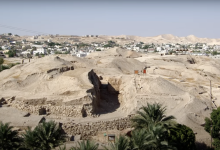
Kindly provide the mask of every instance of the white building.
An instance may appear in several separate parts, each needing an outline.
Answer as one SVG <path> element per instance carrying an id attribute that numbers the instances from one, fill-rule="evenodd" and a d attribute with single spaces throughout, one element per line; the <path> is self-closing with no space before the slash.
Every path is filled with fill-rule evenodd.
<path id="1" fill-rule="evenodd" d="M 195 48 L 195 45 L 193 44 L 189 46 L 191 47 L 189 48 Z"/>
<path id="2" fill-rule="evenodd" d="M 87 56 L 86 52 L 85 54 L 81 54 L 79 53 L 75 55 L 78 57 L 86 57 Z"/>
<path id="3" fill-rule="evenodd" d="M 220 49 L 220 45 L 215 45 L 214 48 L 215 50 Z"/>
<path id="4" fill-rule="evenodd" d="M 159 52 L 162 50 L 161 47 L 157 47 L 156 50 Z"/>
<path id="5" fill-rule="evenodd" d="M 203 50 L 208 50 L 208 45 L 203 45 L 203 49 L 202 47 Z"/>
<path id="6" fill-rule="evenodd" d="M 141 49 L 138 47 L 133 47 L 133 50 L 138 51 Z"/>
<path id="7" fill-rule="evenodd" d="M 162 55 L 167 55 L 168 53 L 168 51 L 167 50 L 163 50 L 158 53 Z"/>
<path id="8" fill-rule="evenodd" d="M 36 55 L 37 53 L 41 54 L 45 54 L 46 52 L 46 51 L 43 47 L 42 49 L 38 49 L 35 51 L 33 51 L 33 54 Z"/>
<path id="9" fill-rule="evenodd" d="M 16 44 L 16 41 L 12 41 L 11 44 Z"/>
<path id="10" fill-rule="evenodd" d="M 170 48 L 170 45 L 166 44 L 168 45 L 165 45 L 165 48 Z"/>
<path id="11" fill-rule="evenodd" d="M 21 52 L 21 54 L 25 55 L 30 54 L 30 51 L 25 51 Z"/>
<path id="12" fill-rule="evenodd" d="M 44 45 L 32 45 L 32 47 L 36 47 L 36 50 L 34 51 L 33 52 L 34 55 L 38 54 L 36 53 L 42 54 L 46 54 L 46 51 L 44 47 L 42 46 Z"/>
<path id="13" fill-rule="evenodd" d="M 80 52 L 75 55 L 78 57 L 86 57 L 87 55 L 87 53 L 82 51 L 78 51 Z"/>

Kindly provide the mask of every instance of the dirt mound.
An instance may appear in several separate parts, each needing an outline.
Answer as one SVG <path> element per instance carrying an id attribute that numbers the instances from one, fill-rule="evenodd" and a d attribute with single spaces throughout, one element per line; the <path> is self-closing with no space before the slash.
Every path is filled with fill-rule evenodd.
<path id="1" fill-rule="evenodd" d="M 137 60 L 132 58 L 116 58 L 114 59 L 113 59 L 110 65 L 111 67 L 116 68 L 125 74 L 133 74 L 134 72 L 134 70 L 141 70 L 145 67 L 147 67 L 144 64 Z"/>
<path id="2" fill-rule="evenodd" d="M 191 64 L 195 64 L 196 62 L 196 60 L 192 57 L 188 56 L 187 58 L 187 62 L 189 62 Z"/>
<path id="3" fill-rule="evenodd" d="M 117 50 L 116 48 L 116 52 L 121 56 L 125 58 L 135 58 L 143 56 L 139 53 L 135 51 L 130 50 L 132 51 L 130 51 L 125 49 L 118 48 Z"/>
<path id="4" fill-rule="evenodd" d="M 220 74 L 220 61 L 207 57 L 185 56 L 181 55 L 177 56 L 160 56 L 156 54 L 151 54 L 140 56 L 140 54 L 135 52 L 118 48 L 113 48 L 100 52 L 95 52 L 85 58 L 80 58 L 68 55 L 46 56 L 44 58 L 34 59 L 23 64 L 17 65 L 11 69 L 5 70 L 0 73 L 0 94 L 10 106 L 32 113 L 39 113 L 38 110 L 44 110 L 51 113 L 46 117 L 61 116 L 64 121 L 69 116 L 76 120 L 83 122 L 85 118 L 89 121 L 94 121 L 96 118 L 92 118 L 92 115 L 96 114 L 97 119 L 101 120 L 107 116 L 112 118 L 116 118 L 118 114 L 125 116 L 133 113 L 146 104 L 157 102 L 162 104 L 167 107 L 167 113 L 176 117 L 179 122 L 190 126 L 197 134 L 197 139 L 202 139 L 203 133 L 200 126 L 202 124 L 205 117 L 209 116 L 211 109 L 215 107 L 209 99 L 210 79 L 212 82 L 212 87 L 213 101 L 219 106 L 220 102 L 219 87 L 220 79 L 218 75 Z M 146 74 L 141 73 L 141 70 L 147 66 L 147 70 Z M 134 70 L 138 70 L 140 74 L 134 74 Z M 99 111 L 99 115 L 94 113 Z"/>
<path id="5" fill-rule="evenodd" d="M 163 93 L 171 95 L 182 95 L 186 93 L 181 89 L 176 86 L 170 82 L 160 77 L 157 78 L 153 80 L 151 80 L 147 83 L 150 85 L 149 91 L 150 89 L 150 92 L 155 93 Z"/>

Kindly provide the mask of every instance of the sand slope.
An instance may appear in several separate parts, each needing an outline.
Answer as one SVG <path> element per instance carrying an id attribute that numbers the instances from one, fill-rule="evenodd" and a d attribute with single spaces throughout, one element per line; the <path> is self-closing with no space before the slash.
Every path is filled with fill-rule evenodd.
<path id="1" fill-rule="evenodd" d="M 162 104 L 167 107 L 167 114 L 175 116 L 178 122 L 190 126 L 197 134 L 197 140 L 202 141 L 208 141 L 208 135 L 201 126 L 204 122 L 204 118 L 209 116 L 213 108 L 220 105 L 220 97 L 219 92 L 220 80 L 219 76 L 220 72 L 220 61 L 216 59 L 212 59 L 208 57 L 183 56 L 162 56 L 153 54 L 151 55 L 141 55 L 138 53 L 117 48 L 113 48 L 106 51 L 93 53 L 85 58 L 79 58 L 65 55 L 53 56 L 48 56 L 38 59 L 31 59 L 30 63 L 21 64 L 0 73 L 0 97 L 6 98 L 15 97 L 16 100 L 39 99 L 44 99 L 55 104 L 70 106 L 74 110 L 84 104 L 78 104 L 80 100 L 85 99 L 92 90 L 100 97 L 100 101 L 95 103 L 100 105 L 97 107 L 100 117 L 96 118 L 92 118 L 88 116 L 84 118 L 71 117 L 77 122 L 94 121 L 104 118 L 117 118 L 120 113 L 120 118 L 134 113 L 141 107 L 149 103 L 157 102 Z M 214 105 L 210 102 L 210 79 L 212 82 L 212 88 Z M 174 39 L 177 38 L 170 35 L 165 35 L 158 38 Z M 89 75 L 92 72 L 98 76 L 91 81 Z M 141 70 L 147 67 L 147 74 L 142 74 Z M 134 70 L 139 70 L 139 74 L 134 75 Z M 66 117 L 62 116 L 60 121 L 65 121 Z M 193 40 L 192 35 L 186 38 Z M 92 99 L 93 106 L 96 99 Z M 40 105 L 36 104 L 32 101 L 33 105 Z"/>

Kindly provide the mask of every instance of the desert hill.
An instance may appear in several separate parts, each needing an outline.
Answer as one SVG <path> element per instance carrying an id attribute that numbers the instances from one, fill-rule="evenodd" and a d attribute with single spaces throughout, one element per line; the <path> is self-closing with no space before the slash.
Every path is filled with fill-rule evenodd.
<path id="1" fill-rule="evenodd" d="M 72 36 L 74 37 L 66 35 L 64 36 L 61 35 L 57 37 L 51 37 L 46 35 L 42 35 L 41 38 L 35 39 L 34 39 L 30 36 L 13 37 L 13 39 L 18 40 L 26 39 L 29 41 L 45 41 L 45 39 L 50 39 L 54 42 L 62 43 L 64 42 L 68 42 L 72 44 L 83 42 L 84 43 L 88 43 L 88 44 L 93 42 L 98 43 L 109 41 L 111 40 L 116 42 L 121 45 L 129 43 L 136 41 L 137 42 L 152 43 L 156 44 L 169 43 L 189 44 L 202 43 L 206 43 L 209 45 L 220 45 L 220 39 L 208 38 L 203 38 L 197 37 L 194 35 L 189 35 L 185 37 L 180 37 L 170 34 L 164 34 L 160 35 L 148 37 L 144 37 L 131 35 L 111 35 L 113 36 L 107 35 L 100 35 L 97 37 L 74 36 Z"/>
<path id="2" fill-rule="evenodd" d="M 30 113 L 30 118 L 42 115 L 47 119 L 52 119 L 60 122 L 67 123 L 65 126 L 65 132 L 74 134 L 79 132 L 71 129 L 67 127 L 70 120 L 75 123 L 92 122 L 98 122 L 104 120 L 114 120 L 120 117 L 127 117 L 133 114 L 141 107 L 149 103 L 159 102 L 167 107 L 167 114 L 175 116 L 178 122 L 190 126 L 196 132 L 197 140 L 207 142 L 209 135 L 203 130 L 204 118 L 209 116 L 212 109 L 220 105 L 220 96 L 219 91 L 220 79 L 218 76 L 220 73 L 220 60 L 202 56 L 189 56 L 185 55 L 177 56 L 170 55 L 162 56 L 155 54 L 143 54 L 118 48 L 114 48 L 103 52 L 94 52 L 84 58 L 79 58 L 68 55 L 64 55 L 46 56 L 42 58 L 35 59 L 31 59 L 31 62 L 25 61 L 25 63 L 15 66 L 8 70 L 5 70 L 0 73 L 0 95 L 2 106 L 8 105 L 9 113 L 14 109 Z M 16 120 L 13 116 L 6 119 L 1 115 L 1 120 L 9 121 L 16 124 L 23 115 L 19 115 Z M 210 79 L 212 83 L 213 104 L 210 99 Z M 159 38 L 174 39 L 171 35 L 160 37 Z M 6 111 L 7 107 L 1 107 L 0 111 Z M 147 70 L 146 74 L 142 73 L 143 68 Z M 138 70 L 139 74 L 134 74 L 134 70 Z M 20 119 L 22 123 L 25 119 Z M 94 135 L 92 130 L 90 134 Z"/>
<path id="3" fill-rule="evenodd" d="M 206 43 L 210 45 L 219 44 L 220 44 L 220 39 L 202 38 L 197 37 L 193 35 L 190 35 L 185 37 L 181 37 L 175 36 L 171 34 L 164 34 L 162 35 L 161 35 L 150 37 L 131 36 L 127 35 L 113 36 L 100 36 L 101 38 L 112 39 L 116 40 L 120 43 L 121 41 L 122 43 L 124 42 L 119 39 L 127 39 L 128 43 L 130 41 L 136 41 L 148 43 L 160 43 L 158 44 L 165 43 L 180 43 L 178 44 L 185 43 L 189 43 L 193 44 L 198 43 Z"/>

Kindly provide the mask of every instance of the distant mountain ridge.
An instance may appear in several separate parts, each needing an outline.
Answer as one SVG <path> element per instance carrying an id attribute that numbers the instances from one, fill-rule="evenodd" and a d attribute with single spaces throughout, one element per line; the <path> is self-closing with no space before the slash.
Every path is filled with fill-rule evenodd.
<path id="1" fill-rule="evenodd" d="M 189 44 L 202 43 L 206 43 L 210 45 L 220 45 L 220 39 L 206 38 L 200 38 L 193 35 L 189 35 L 185 37 L 180 37 L 170 34 L 164 34 L 160 35 L 151 37 L 143 37 L 130 35 L 126 35 L 112 36 L 110 37 L 120 38 L 124 38 L 133 40 L 138 41 L 140 41 L 148 43 L 176 43 L 183 44 L 187 43 Z"/>

